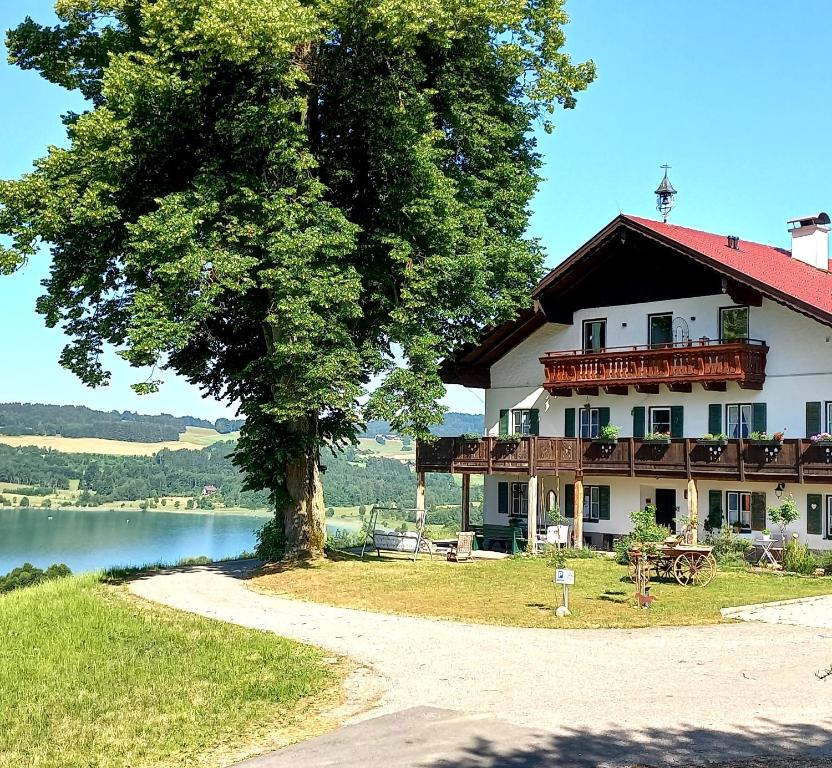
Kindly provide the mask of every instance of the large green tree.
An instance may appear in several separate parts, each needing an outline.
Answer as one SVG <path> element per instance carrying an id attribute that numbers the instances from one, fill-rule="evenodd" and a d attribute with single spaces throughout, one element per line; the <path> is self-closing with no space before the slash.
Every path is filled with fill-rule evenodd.
<path id="1" fill-rule="evenodd" d="M 541 249 L 524 235 L 540 164 L 531 131 L 538 123 L 549 129 L 556 108 L 570 108 L 594 75 L 592 62 L 573 64 L 563 50 L 564 0 L 57 0 L 60 24 L 49 28 L 29 19 L 7 34 L 11 61 L 87 97 L 89 110 L 66 116 L 68 146 L 51 148 L 28 176 L 0 184 L 0 232 L 10 236 L 0 251 L 0 272 L 12 273 L 47 243 L 53 262 L 38 308 L 49 327 L 61 326 L 70 339 L 60 362 L 92 387 L 108 383 L 100 352 L 111 343 L 131 365 L 176 371 L 214 397 L 237 402 L 246 421 L 235 457 L 253 489 L 270 488 L 291 556 L 319 554 L 326 533 L 318 462 L 323 447 L 354 438 L 357 425 L 371 413 L 419 436 L 442 415 L 437 360 L 476 337 L 483 325 L 506 320 L 524 303 L 542 265 Z M 136 390 L 152 391 L 162 383 L 151 375 Z M 367 404 L 361 405 L 367 384 L 381 380 Z"/>

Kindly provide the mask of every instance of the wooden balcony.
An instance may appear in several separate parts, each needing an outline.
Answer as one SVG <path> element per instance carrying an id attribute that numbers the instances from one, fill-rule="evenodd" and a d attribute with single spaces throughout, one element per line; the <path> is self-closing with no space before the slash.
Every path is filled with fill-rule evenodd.
<path id="1" fill-rule="evenodd" d="M 581 350 L 548 353 L 540 358 L 545 374 L 544 387 L 550 394 L 569 396 L 575 390 L 578 394 L 597 395 L 600 387 L 609 394 L 627 394 L 629 386 L 634 386 L 638 392 L 658 393 L 660 384 L 666 384 L 671 391 L 691 392 L 693 383 L 701 383 L 705 389 L 724 391 L 728 382 L 736 382 L 744 389 L 761 389 L 765 379 L 765 370 L 768 348 L 764 341 L 747 340 L 724 343 L 704 339 L 659 347 L 641 346 L 609 348 L 599 352 L 585 352 Z"/>
<path id="2" fill-rule="evenodd" d="M 563 471 L 590 476 L 611 476 L 727 480 L 739 482 L 832 482 L 832 446 L 817 445 L 807 440 L 786 440 L 781 444 L 756 444 L 749 441 L 731 440 L 724 445 L 703 444 L 694 439 L 675 439 L 664 445 L 629 437 L 609 444 L 572 438 L 526 437 L 516 443 L 502 441 L 492 436 L 471 442 L 449 436 L 430 443 L 417 442 L 417 472 L 427 472 L 548 474 Z"/>

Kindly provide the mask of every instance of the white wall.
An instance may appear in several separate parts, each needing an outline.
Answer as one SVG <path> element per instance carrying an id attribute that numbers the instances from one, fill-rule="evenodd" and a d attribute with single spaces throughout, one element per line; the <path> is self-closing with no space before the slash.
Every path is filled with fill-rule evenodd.
<path id="1" fill-rule="evenodd" d="M 719 307 L 734 305 L 729 296 L 719 295 L 664 302 L 656 302 L 576 311 L 573 325 L 547 324 L 513 349 L 491 367 L 491 388 L 486 391 L 486 428 L 489 434 L 498 434 L 500 409 L 535 407 L 540 410 L 540 435 L 563 436 L 564 410 L 570 407 L 578 408 L 589 401 L 593 407 L 610 407 L 612 423 L 621 427 L 621 437 L 632 436 L 632 408 L 638 407 L 685 405 L 685 436 L 698 437 L 708 432 L 708 404 L 767 402 L 769 432 L 786 429 L 787 437 L 805 437 L 805 402 L 812 400 L 832 400 L 832 329 L 768 300 L 760 307 L 750 307 L 750 336 L 767 342 L 770 348 L 767 361 L 765 385 L 763 391 L 741 390 L 737 384 L 729 384 L 726 393 L 706 392 L 697 384 L 690 394 L 668 392 L 664 386 L 658 395 L 637 394 L 631 386 L 628 396 L 613 395 L 558 397 L 548 395 L 543 389 L 543 367 L 538 358 L 546 352 L 581 348 L 583 319 L 607 318 L 607 347 L 647 344 L 647 315 L 669 311 L 688 322 L 691 338 L 719 338 Z"/>

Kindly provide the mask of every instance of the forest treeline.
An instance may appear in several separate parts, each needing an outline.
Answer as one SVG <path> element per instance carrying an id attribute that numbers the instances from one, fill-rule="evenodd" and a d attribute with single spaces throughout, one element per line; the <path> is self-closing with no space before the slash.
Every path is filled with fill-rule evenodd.
<path id="1" fill-rule="evenodd" d="M 200 496 L 204 486 L 215 485 L 219 490 L 212 502 L 220 501 L 229 506 L 260 508 L 269 506 L 266 492 L 243 491 L 243 476 L 229 458 L 235 444 L 229 440 L 198 450 L 162 450 L 150 457 L 67 453 L 35 447 L 14 447 L 0 444 L 0 481 L 28 488 L 29 495 L 41 496 L 53 490 L 69 488 L 70 481 L 80 480 L 81 504 L 97 506 L 119 501 L 131 501 L 170 496 Z M 408 466 L 392 459 L 359 455 L 351 446 L 336 455 L 326 454 L 321 461 L 326 467 L 323 477 L 326 502 L 329 506 L 369 505 L 378 502 L 412 509 L 415 505 L 415 476 Z M 459 504 L 461 490 L 450 475 L 429 474 L 427 478 L 427 500 L 430 505 Z M 475 500 L 480 489 L 472 489 Z"/>
<path id="2" fill-rule="evenodd" d="M 0 435 L 18 436 L 23 435 L 50 436 L 58 435 L 71 438 L 99 438 L 135 442 L 157 442 L 176 441 L 188 426 L 214 429 L 221 434 L 228 434 L 241 428 L 244 420 L 221 418 L 214 421 L 188 416 L 177 417 L 170 414 L 148 415 L 125 411 L 99 411 L 82 406 L 15 403 L 0 404 Z M 481 414 L 450 412 L 445 415 L 444 422 L 430 430 L 438 436 L 452 436 L 483 431 L 485 417 Z M 371 437 L 381 434 L 388 434 L 392 431 L 389 422 L 374 420 L 368 422 L 360 436 Z"/>
<path id="3" fill-rule="evenodd" d="M 243 420 L 222 418 L 213 422 L 191 416 L 177 417 L 170 414 L 148 415 L 125 411 L 99 411 L 82 406 L 14 403 L 0 404 L 0 434 L 12 436 L 17 435 L 60 436 L 74 438 L 99 438 L 132 442 L 153 442 L 176 441 L 188 426 L 215 429 L 223 435 L 239 430 Z"/>

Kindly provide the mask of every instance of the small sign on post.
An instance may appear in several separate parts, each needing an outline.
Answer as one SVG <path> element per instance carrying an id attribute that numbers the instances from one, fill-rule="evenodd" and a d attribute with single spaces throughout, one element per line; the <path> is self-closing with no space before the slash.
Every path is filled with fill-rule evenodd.
<path id="1" fill-rule="evenodd" d="M 556 616 L 561 617 L 572 615 L 569 609 L 569 586 L 575 584 L 575 575 L 573 569 L 559 568 L 555 570 L 554 583 L 563 585 L 563 604 L 556 609 Z"/>

